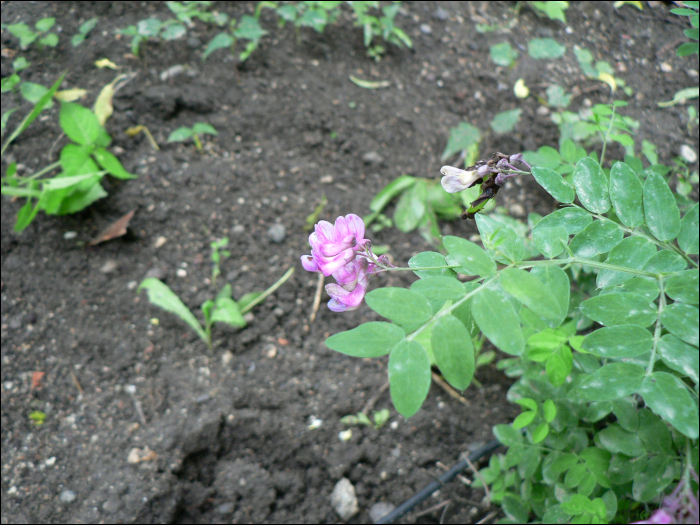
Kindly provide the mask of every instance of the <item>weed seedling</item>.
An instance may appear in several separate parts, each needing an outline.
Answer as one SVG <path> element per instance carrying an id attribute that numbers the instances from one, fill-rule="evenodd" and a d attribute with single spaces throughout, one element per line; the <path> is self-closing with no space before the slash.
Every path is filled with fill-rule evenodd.
<path id="1" fill-rule="evenodd" d="M 219 134 L 214 127 L 209 124 L 200 122 L 195 124 L 192 128 L 182 127 L 176 129 L 170 134 L 167 140 L 168 143 L 175 142 L 183 142 L 190 138 L 192 138 L 198 151 L 202 152 L 202 144 L 199 137 L 200 135 L 207 134 L 216 136 Z"/>
<path id="2" fill-rule="evenodd" d="M 378 429 L 385 425 L 391 415 L 389 409 L 383 409 L 378 411 L 373 411 L 372 416 L 372 420 L 363 412 L 359 412 L 358 414 L 345 416 L 340 421 L 344 424 L 354 426 L 358 426 L 362 425 L 374 427 L 376 429 Z"/>
<path id="3" fill-rule="evenodd" d="M 223 239 L 211 243 L 212 255 L 211 253 L 212 265 L 212 285 L 216 286 L 216 280 L 220 273 L 220 264 L 221 258 L 227 258 L 231 256 L 230 252 L 222 249 L 228 245 L 228 238 L 221 238 Z"/>
<path id="4" fill-rule="evenodd" d="M 50 17 L 44 18 L 35 23 L 35 27 L 36 31 L 31 30 L 28 25 L 21 23 L 6 26 L 6 29 L 14 36 L 20 39 L 20 46 L 24 51 L 36 40 L 41 49 L 45 46 L 54 47 L 58 44 L 58 37 L 56 33 L 47 33 L 55 25 L 55 18 Z"/>
<path id="5" fill-rule="evenodd" d="M 80 26 L 78 33 L 74 35 L 71 39 L 71 43 L 73 47 L 76 47 L 82 43 L 90 32 L 93 30 L 97 23 L 98 19 L 96 17 L 87 21 Z"/>

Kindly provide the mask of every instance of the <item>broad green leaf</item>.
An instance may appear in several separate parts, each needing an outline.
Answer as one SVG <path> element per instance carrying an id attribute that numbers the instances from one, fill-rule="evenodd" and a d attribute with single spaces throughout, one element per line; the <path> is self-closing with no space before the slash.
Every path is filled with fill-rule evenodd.
<path id="1" fill-rule="evenodd" d="M 610 363 L 602 367 L 582 380 L 578 387 L 570 391 L 567 397 L 575 402 L 598 401 L 609 401 L 630 395 L 640 390 L 645 376 L 645 369 L 635 364 L 622 363 Z"/>
<path id="2" fill-rule="evenodd" d="M 528 52 L 531 57 L 535 59 L 551 59 L 558 58 L 564 55 L 566 51 L 566 47 L 559 44 L 555 39 L 548 38 L 533 39 L 528 42 Z"/>
<path id="3" fill-rule="evenodd" d="M 416 180 L 416 183 L 403 194 L 397 203 L 393 218 L 396 228 L 404 232 L 408 232 L 413 230 L 417 227 L 426 212 L 427 188 L 425 180 Z"/>
<path id="4" fill-rule="evenodd" d="M 179 317 L 184 321 L 199 335 L 202 340 L 207 341 L 207 337 L 205 332 L 197 319 L 174 292 L 165 284 L 159 280 L 154 278 L 147 278 L 142 281 L 137 290 L 137 293 L 143 289 L 147 290 L 149 301 L 153 304 L 169 312 L 173 313 Z"/>
<path id="5" fill-rule="evenodd" d="M 698 269 L 694 269 L 681 272 L 666 279 L 664 285 L 664 289 L 666 294 L 675 301 L 696 305 L 700 302 L 699 293 L 700 286 L 699 281 L 699 273 Z"/>
<path id="6" fill-rule="evenodd" d="M 241 311 L 244 313 L 250 308 L 246 308 L 262 295 L 262 292 L 250 292 L 243 295 L 237 302 L 238 305 Z"/>
<path id="7" fill-rule="evenodd" d="M 676 479 L 676 469 L 673 464 L 673 459 L 665 455 L 648 458 L 645 462 L 644 467 L 634 478 L 632 489 L 632 495 L 636 501 L 645 502 L 650 502 L 657 498 L 663 491 L 667 487 Z"/>
<path id="8" fill-rule="evenodd" d="M 663 420 L 657 417 L 648 407 L 638 411 L 639 417 L 639 425 L 636 431 L 641 441 L 648 452 L 652 454 L 666 454 L 670 451 L 674 451 L 673 439 L 669 428 Z"/>
<path id="9" fill-rule="evenodd" d="M 578 208 L 568 207 L 554 212 L 546 216 L 539 221 L 533 229 L 532 234 L 535 245 L 545 257 L 552 258 L 556 257 L 564 251 L 564 245 L 568 243 L 568 236 L 577 234 L 592 222 L 592 218 L 590 214 Z"/>
<path id="10" fill-rule="evenodd" d="M 556 200 L 563 203 L 572 203 L 575 198 L 575 191 L 563 178 L 560 174 L 551 169 L 540 167 L 532 167 L 532 174 L 538 183 Z"/>
<path id="11" fill-rule="evenodd" d="M 672 273 L 684 270 L 687 266 L 687 262 L 683 257 L 674 251 L 663 249 L 653 255 L 642 268 L 645 271 L 656 273 Z"/>
<path id="12" fill-rule="evenodd" d="M 639 437 L 635 434 L 627 431 L 616 424 L 612 424 L 598 432 L 596 436 L 603 448 L 612 453 L 621 453 L 633 457 L 637 457 L 647 453 Z"/>
<path id="13" fill-rule="evenodd" d="M 418 342 L 402 340 L 392 348 L 389 359 L 388 370 L 391 397 L 396 410 L 405 417 L 409 418 L 417 412 L 425 399 L 429 390 L 431 378 L 430 364 L 426 350 Z"/>
<path id="14" fill-rule="evenodd" d="M 487 255 L 485 251 L 474 243 L 460 237 L 452 236 L 443 236 L 443 244 L 449 255 L 445 258 L 448 264 L 458 264 L 462 267 L 454 269 L 459 273 L 469 275 L 490 276 L 494 274 L 496 270 L 496 263 Z"/>
<path id="15" fill-rule="evenodd" d="M 642 354 L 651 350 L 653 341 L 651 333 L 647 330 L 638 325 L 624 324 L 599 329 L 587 335 L 582 342 L 582 349 L 590 353 L 604 357 L 616 358 L 633 357 Z"/>
<path id="16" fill-rule="evenodd" d="M 677 241 L 681 249 L 688 254 L 699 254 L 699 243 L 698 239 L 699 231 L 699 206 L 697 202 L 684 216 L 681 221 L 680 230 Z"/>
<path id="17" fill-rule="evenodd" d="M 34 107 L 30 113 L 12 133 L 3 146 L 5 148 L 20 134 L 29 127 L 29 126 L 37 117 L 40 113 L 49 103 L 53 96 L 60 86 L 66 74 L 63 74 L 54 84 L 49 90 Z"/>
<path id="18" fill-rule="evenodd" d="M 617 244 L 610 252 L 605 262 L 609 264 L 634 269 L 641 269 L 656 252 L 656 246 L 644 238 L 636 236 L 632 236 L 624 239 Z M 598 288 L 603 288 L 609 286 L 620 284 L 636 276 L 632 273 L 608 269 L 601 269 L 598 274 L 596 282 Z"/>
<path id="19" fill-rule="evenodd" d="M 647 177 L 643 189 L 644 199 L 644 212 L 647 225 L 653 236 L 662 241 L 670 241 L 676 238 L 680 231 L 680 213 L 674 197 L 665 179 L 659 174 L 652 171 Z"/>
<path id="20" fill-rule="evenodd" d="M 76 143 L 83 145 L 93 145 L 98 138 L 102 127 L 99 123 L 96 115 L 90 110 L 78 104 L 72 103 L 62 102 L 59 116 L 59 120 L 61 127 L 67 136 Z"/>
<path id="21" fill-rule="evenodd" d="M 180 38 L 187 34 L 187 30 L 185 26 L 181 24 L 172 24 L 165 29 L 161 34 L 162 38 L 167 41 L 175 40 Z"/>
<path id="22" fill-rule="evenodd" d="M 658 371 L 645 378 L 640 393 L 644 399 L 646 406 L 684 435 L 692 439 L 697 439 L 699 434 L 699 423 L 697 402 L 693 398 L 684 384 L 679 378 L 666 372 Z"/>
<path id="23" fill-rule="evenodd" d="M 37 103 L 48 91 L 48 89 L 42 85 L 29 82 L 23 82 L 20 86 L 20 92 L 23 98 L 28 101 L 32 103 Z M 50 101 L 47 105 L 48 108 L 52 107 L 52 103 Z"/>
<path id="24" fill-rule="evenodd" d="M 470 147 L 479 143 L 481 139 L 481 134 L 478 128 L 466 122 L 462 122 L 457 127 L 450 130 L 450 135 L 445 149 L 440 159 L 443 161 L 455 154 L 466 150 Z"/>
<path id="25" fill-rule="evenodd" d="M 509 294 L 525 305 L 538 315 L 548 320 L 557 321 L 562 318 L 562 314 L 561 307 L 558 301 L 542 283 L 539 279 L 528 272 L 520 269 L 510 268 L 500 272 L 499 280 L 501 287 Z"/>
<path id="26" fill-rule="evenodd" d="M 192 128 L 193 133 L 198 135 L 205 134 L 210 134 L 215 136 L 219 135 L 217 131 L 211 124 L 205 123 L 200 122 L 195 124 Z"/>
<path id="27" fill-rule="evenodd" d="M 574 256 L 579 258 L 590 259 L 599 254 L 609 252 L 623 239 L 624 233 L 617 224 L 611 221 L 602 219 L 594 221 L 572 239 L 569 246 Z"/>
<path id="28" fill-rule="evenodd" d="M 509 263 L 523 260 L 525 253 L 525 248 L 522 240 L 512 227 L 489 216 L 478 214 L 475 218 L 481 237 L 483 243 L 487 250 L 496 252 L 503 256 L 495 258 L 500 262 Z"/>
<path id="29" fill-rule="evenodd" d="M 520 496 L 512 493 L 506 493 L 500 503 L 500 505 L 507 517 L 513 523 L 527 523 L 530 509 L 529 502 L 525 502 Z"/>
<path id="30" fill-rule="evenodd" d="M 488 289 L 482 289 L 472 299 L 472 316 L 483 333 L 497 348 L 511 355 L 520 355 L 526 346 L 518 317 L 513 307 L 508 299 L 496 291 Z"/>
<path id="31" fill-rule="evenodd" d="M 679 303 L 675 303 L 666 307 L 661 314 L 661 319 L 662 323 L 667 330 L 680 339 L 698 348 L 699 340 L 699 312 L 698 308 L 687 304 Z"/>
<path id="32" fill-rule="evenodd" d="M 89 155 L 93 151 L 93 146 L 80 146 L 76 144 L 69 143 L 62 148 L 60 155 L 60 161 L 63 172 L 60 177 L 68 177 L 76 175 L 82 175 L 99 171 L 99 168 Z"/>
<path id="33" fill-rule="evenodd" d="M 459 390 L 463 390 L 468 387 L 472 380 L 475 368 L 474 350 L 470 334 L 464 325 L 457 319 L 451 315 L 442 315 L 433 326 L 431 340 L 433 353 L 438 367 L 445 378 L 453 387 Z"/>
<path id="34" fill-rule="evenodd" d="M 211 318 L 211 323 L 220 322 L 237 327 L 242 327 L 246 326 L 246 322 L 241 314 L 239 306 L 230 298 L 222 297 L 216 299 L 215 308 Z"/>
<path id="35" fill-rule="evenodd" d="M 415 184 L 417 178 L 406 175 L 402 175 L 385 186 L 372 200 L 370 204 L 370 210 L 373 212 L 381 212 L 388 203 L 394 198 Z"/>
<path id="36" fill-rule="evenodd" d="M 633 324 L 645 327 L 650 326 L 657 319 L 657 310 L 654 304 L 645 297 L 637 294 L 629 293 L 615 293 L 595 296 L 582 302 L 579 307 L 582 313 L 587 317 L 605 326 L 628 324 Z"/>
<path id="37" fill-rule="evenodd" d="M 491 46 L 490 47 L 490 55 L 491 59 L 496 65 L 504 67 L 510 67 L 518 57 L 518 52 L 507 42 L 502 42 Z"/>
<path id="38" fill-rule="evenodd" d="M 490 125 L 494 132 L 501 134 L 512 132 L 519 120 L 523 109 L 517 109 L 509 110 L 498 113 L 491 122 Z"/>
<path id="39" fill-rule="evenodd" d="M 183 141 L 193 136 L 193 132 L 190 128 L 184 127 L 180 127 L 170 133 L 168 137 L 167 142 L 178 142 Z"/>
<path id="40" fill-rule="evenodd" d="M 584 460 L 588 471 L 592 473 L 595 476 L 597 483 L 606 488 L 610 488 L 611 484 L 607 475 L 612 455 L 608 452 L 597 447 L 588 447 L 581 452 L 579 456 Z"/>
<path id="41" fill-rule="evenodd" d="M 433 276 L 413 282 L 409 290 L 419 293 L 427 298 L 430 302 L 434 313 L 440 310 L 446 301 L 456 301 L 465 295 L 465 290 L 463 284 L 453 277 L 439 276 Z"/>
<path id="42" fill-rule="evenodd" d="M 55 23 L 55 17 L 48 17 L 40 20 L 34 25 L 36 29 L 41 32 L 45 32 L 49 30 Z"/>
<path id="43" fill-rule="evenodd" d="M 545 362 L 545 371 L 550 382 L 554 387 L 558 387 L 564 384 L 572 369 L 573 361 L 572 351 L 568 345 L 562 345 L 552 353 L 552 354 Z"/>
<path id="44" fill-rule="evenodd" d="M 642 201 L 643 189 L 639 178 L 633 169 L 623 162 L 616 162 L 613 166 L 610 173 L 610 196 L 615 212 L 622 223 L 627 226 L 634 228 L 644 223 L 644 212 Z"/>
<path id="45" fill-rule="evenodd" d="M 611 286 L 605 288 L 600 291 L 600 295 L 611 293 L 625 292 L 634 293 L 647 297 L 650 301 L 654 301 L 659 295 L 659 285 L 658 281 L 647 277 L 635 277 L 626 281 L 620 285 Z"/>
<path id="46" fill-rule="evenodd" d="M 44 188 L 51 191 L 68 188 L 78 185 L 84 181 L 89 180 L 93 181 L 97 180 L 101 177 L 93 173 L 79 175 L 66 177 L 55 177 L 51 179 L 46 179 L 44 182 Z"/>
<path id="47" fill-rule="evenodd" d="M 572 466 L 566 473 L 564 479 L 564 484 L 567 488 L 572 489 L 578 487 L 581 482 L 583 478 L 587 473 L 587 470 L 584 464 L 580 463 Z"/>
<path id="48" fill-rule="evenodd" d="M 124 168 L 119 160 L 110 152 L 103 148 L 98 148 L 93 153 L 94 158 L 96 159 L 99 165 L 111 175 L 120 179 L 132 179 L 137 178 L 136 175 L 130 173 Z"/>
<path id="49" fill-rule="evenodd" d="M 697 384 L 700 382 L 699 377 L 699 356 L 698 349 L 683 342 L 672 334 L 666 334 L 661 339 L 657 347 L 660 355 L 664 363 L 672 369 L 678 371 L 684 376 L 688 376 Z"/>
<path id="50" fill-rule="evenodd" d="M 213 52 L 219 49 L 225 48 L 229 48 L 235 43 L 235 39 L 227 33 L 223 32 L 216 35 L 209 43 L 207 47 L 202 56 L 202 60 L 206 60 L 207 57 Z"/>
<path id="51" fill-rule="evenodd" d="M 569 309 L 570 299 L 570 282 L 566 272 L 558 266 L 539 266 L 531 269 L 530 273 L 535 276 L 554 297 L 557 301 L 559 305 L 561 316 L 556 319 L 556 326 L 560 325 L 565 319 Z"/>
<path id="52" fill-rule="evenodd" d="M 366 322 L 351 330 L 338 333 L 326 339 L 325 343 L 328 348 L 353 357 L 369 358 L 382 356 L 388 354 L 395 345 L 404 338 L 404 332 L 399 326 L 385 322 Z"/>
<path id="53" fill-rule="evenodd" d="M 624 455 L 614 455 L 611 460 L 608 472 L 612 483 L 616 485 L 622 485 L 631 481 L 646 467 L 647 458 L 641 457 L 636 461 L 632 462 L 628 456 Z M 654 417 L 659 420 L 655 415 Z"/>
<path id="54" fill-rule="evenodd" d="M 403 288 L 393 287 L 386 287 L 372 290 L 365 297 L 368 306 L 380 315 L 393 321 L 402 327 L 408 334 L 426 323 L 432 315 L 432 309 L 428 300 L 420 294 Z"/>
<path id="55" fill-rule="evenodd" d="M 585 157 L 577 163 L 573 173 L 574 186 L 579 199 L 585 208 L 595 213 L 601 214 L 607 212 L 610 207 L 608 180 L 597 161 L 590 157 Z"/>
<path id="56" fill-rule="evenodd" d="M 407 265 L 411 268 L 429 268 L 448 265 L 444 256 L 436 252 L 422 252 L 410 258 Z M 421 279 L 432 276 L 456 276 L 455 272 L 449 268 L 435 268 L 437 269 L 413 271 Z"/>

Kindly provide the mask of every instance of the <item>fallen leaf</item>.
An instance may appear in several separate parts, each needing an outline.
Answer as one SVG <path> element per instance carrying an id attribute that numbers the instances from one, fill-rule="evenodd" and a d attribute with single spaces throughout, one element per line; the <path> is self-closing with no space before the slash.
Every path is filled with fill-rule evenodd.
<path id="1" fill-rule="evenodd" d="M 368 81 L 359 79 L 353 75 L 350 75 L 349 79 L 358 86 L 362 88 L 369 89 L 373 89 L 386 88 L 391 86 L 391 81 Z"/>
<path id="2" fill-rule="evenodd" d="M 127 231 L 127 227 L 136 210 L 132 210 L 105 229 L 88 243 L 88 246 L 93 246 L 100 243 L 125 235 Z"/>
<path id="3" fill-rule="evenodd" d="M 5 58 L 13 58 L 16 54 L 16 50 L 11 49 L 7 48 L 3 48 L 1 52 L 1 56 Z"/>
<path id="4" fill-rule="evenodd" d="M 87 90 L 79 88 L 74 88 L 72 89 L 59 91 L 54 94 L 54 98 L 64 102 L 73 102 L 82 98 L 87 95 Z"/>
<path id="5" fill-rule="evenodd" d="M 99 68 L 110 68 L 116 70 L 120 69 L 120 67 L 115 64 L 111 61 L 109 59 L 105 58 L 97 61 L 95 61 L 95 65 Z"/>
<path id="6" fill-rule="evenodd" d="M 31 388 L 33 389 L 37 389 L 41 387 L 41 381 L 45 374 L 45 372 L 35 371 L 32 373 L 32 377 Z"/>

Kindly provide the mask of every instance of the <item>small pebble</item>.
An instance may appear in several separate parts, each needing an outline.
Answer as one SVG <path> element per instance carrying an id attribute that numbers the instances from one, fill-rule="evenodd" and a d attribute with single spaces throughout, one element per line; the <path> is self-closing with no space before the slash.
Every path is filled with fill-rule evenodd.
<path id="1" fill-rule="evenodd" d="M 396 508 L 393 504 L 386 502 L 378 502 L 371 507 L 369 511 L 369 515 L 372 522 L 376 523 L 383 517 L 394 510 Z"/>
<path id="2" fill-rule="evenodd" d="M 77 232 L 73 231 L 66 231 L 63 236 L 65 240 L 70 240 L 75 238 L 76 236 L 77 238 Z"/>
<path id="3" fill-rule="evenodd" d="M 374 151 L 370 151 L 372 152 L 365 153 L 362 157 L 363 162 L 366 164 L 381 164 L 384 160 L 382 156 Z"/>
<path id="4" fill-rule="evenodd" d="M 319 182 L 323 184 L 329 184 L 333 182 L 333 178 L 332 175 L 325 175 L 319 179 Z"/>
<path id="5" fill-rule="evenodd" d="M 187 39 L 187 43 L 188 47 L 192 49 L 196 49 L 200 47 L 201 46 L 201 42 L 199 38 L 193 36 Z"/>
<path id="6" fill-rule="evenodd" d="M 680 148 L 680 153 L 681 157 L 689 163 L 695 163 L 698 158 L 697 153 L 689 146 L 684 144 Z"/>
<path id="7" fill-rule="evenodd" d="M 159 236 L 154 245 L 156 247 L 154 248 L 159 248 L 163 246 L 167 241 L 167 238 L 162 236 L 160 238 Z"/>
<path id="8" fill-rule="evenodd" d="M 435 12 L 433 16 L 437 19 L 443 21 L 448 19 L 449 18 L 449 14 L 444 9 L 440 8 L 438 8 Z"/>
<path id="9" fill-rule="evenodd" d="M 146 272 L 145 278 L 153 278 L 161 280 L 165 277 L 165 272 L 162 268 L 158 267 L 153 267 Z"/>
<path id="10" fill-rule="evenodd" d="M 268 231 L 268 235 L 271 241 L 277 244 L 281 243 L 285 240 L 286 236 L 286 229 L 284 225 L 277 223 L 270 227 Z"/>
<path id="11" fill-rule="evenodd" d="M 430 25 L 426 24 L 421 24 L 420 27 L 420 31 L 423 33 L 428 35 L 432 33 L 432 29 Z"/>
<path id="12" fill-rule="evenodd" d="M 101 272 L 105 274 L 113 273 L 118 267 L 118 262 L 114 260 L 108 260 L 108 261 L 104 263 L 100 269 Z"/>
<path id="13" fill-rule="evenodd" d="M 340 441 L 345 442 L 351 439 L 352 435 L 352 431 L 351 429 L 347 429 L 347 430 L 339 432 L 338 436 Z"/>
<path id="14" fill-rule="evenodd" d="M 359 512 L 359 508 L 354 486 L 352 484 L 347 478 L 342 478 L 335 486 L 331 496 L 331 504 L 338 515 L 343 521 L 347 521 Z"/>
<path id="15" fill-rule="evenodd" d="M 178 64 L 167 69 L 160 73 L 160 79 L 164 82 L 169 79 L 177 76 L 181 74 L 185 71 L 185 66 Z"/>
<path id="16" fill-rule="evenodd" d="M 56 457 L 54 455 L 53 457 L 46 459 L 44 463 L 47 467 L 52 467 L 55 465 L 56 461 Z"/>
<path id="17" fill-rule="evenodd" d="M 664 62 L 660 64 L 660 68 L 663 72 L 668 73 L 673 71 L 671 70 L 673 70 L 671 65 L 665 62 Z"/>
<path id="18" fill-rule="evenodd" d="M 229 502 L 219 505 L 216 509 L 216 513 L 222 515 L 224 515 L 232 513 L 234 509 L 234 504 Z"/>
<path id="19" fill-rule="evenodd" d="M 76 500 L 77 496 L 75 492 L 71 490 L 64 490 L 59 496 L 59 498 L 60 502 L 65 503 L 70 503 Z"/>
<path id="20" fill-rule="evenodd" d="M 176 272 L 177 276 L 183 278 L 187 276 L 187 272 L 185 269 L 181 268 L 179 268 Z"/>
<path id="21" fill-rule="evenodd" d="M 244 226 L 239 224 L 240 225 L 235 225 L 232 229 L 232 233 L 237 234 L 243 233 L 245 231 L 245 227 Z"/>

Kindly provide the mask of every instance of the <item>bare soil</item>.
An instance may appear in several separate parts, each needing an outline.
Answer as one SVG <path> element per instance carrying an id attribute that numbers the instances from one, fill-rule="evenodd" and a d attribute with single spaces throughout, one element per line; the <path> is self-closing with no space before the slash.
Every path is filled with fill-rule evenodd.
<path id="1" fill-rule="evenodd" d="M 4 25 L 56 16 L 61 41 L 56 49 L 20 51 L 17 39 L 2 31 L 2 77 L 12 74 L 11 50 L 32 62 L 21 78 L 48 86 L 67 70 L 63 88 L 87 88 L 86 107 L 118 72 L 93 66 L 104 57 L 138 76 L 117 93 L 107 128 L 113 139 L 112 149 L 137 180 L 106 182 L 109 196 L 77 215 L 58 217 L 41 215 L 20 235 L 12 231 L 20 201 L 2 200 L 2 264 L 2 523 L 251 523 L 338 523 L 329 497 L 337 481 L 346 476 L 355 487 L 360 511 L 351 522 L 370 522 L 369 509 L 379 501 L 399 505 L 457 461 L 461 454 L 491 439 L 492 425 L 510 422 L 519 411 L 505 400 L 509 381 L 492 365 L 477 371 L 482 387 L 469 386 L 463 405 L 434 384 L 422 409 L 408 421 L 394 412 L 385 384 L 387 359 L 351 359 L 327 349 L 322 342 L 330 335 L 378 317 L 366 307 L 335 315 L 322 304 L 315 321 L 310 322 L 316 277 L 303 271 L 299 256 L 309 252 L 305 220 L 324 195 L 329 201 L 320 218 L 333 221 L 338 215 L 367 214 L 372 195 L 400 174 L 437 178 L 449 129 L 466 120 L 486 133 L 481 145 L 482 156 L 557 145 L 558 131 L 535 97 L 517 100 L 511 86 L 520 77 L 540 96 L 552 82 L 579 92 L 570 109 L 611 101 L 608 87 L 584 77 L 572 52 L 574 44 L 588 48 L 597 60 L 609 61 L 634 92 L 624 113 L 640 121 L 639 138 L 657 143 L 661 162 L 668 164 L 684 142 L 697 147 L 697 136 L 688 133 L 686 106 L 659 109 L 656 103 L 697 82 L 698 59 L 674 56 L 686 22 L 658 2 L 615 10 L 611 2 L 572 2 L 565 24 L 538 17 L 526 7 L 516 16 L 513 2 L 405 2 L 395 22 L 413 38 L 414 50 L 393 48 L 378 64 L 366 57 L 360 29 L 353 27 L 349 13 L 322 34 L 277 27 L 271 12 L 261 18 L 270 35 L 243 65 L 223 49 L 202 62 L 202 52 L 218 29 L 198 22 L 179 42 L 149 42 L 141 59 L 130 56 L 129 41 L 114 32 L 147 17 L 171 18 L 170 10 L 161 2 L 2 2 Z M 181 321 L 151 305 L 134 287 L 148 274 L 160 277 L 194 310 L 219 290 L 210 283 L 209 243 L 229 236 L 232 257 L 224 261 L 218 285 L 231 283 L 235 298 L 272 285 L 290 266 L 297 270 L 290 280 L 255 310 L 249 326 L 239 331 L 215 327 L 212 353 Z M 2 161 L 3 174 L 13 158 L 27 175 L 55 160 L 62 144 L 55 105 L 22 134 Z M 483 494 L 455 480 L 403 521 L 459 523 L 479 521 L 491 511 L 482 502 Z M 517 218 L 553 210 L 555 205 L 534 182 L 521 177 L 499 192 L 498 201 Z M 371 235 L 375 244 L 387 244 L 398 265 L 430 247 L 418 234 L 386 229 Z M 375 396 L 375 409 L 391 408 L 390 422 L 382 428 L 353 427 L 350 441 L 340 441 L 341 417 L 359 412 Z M 172 129 L 202 121 L 215 126 L 219 137 L 206 137 L 202 154 L 191 144 L 165 144 Z M 568 48 L 562 59 L 538 62 L 526 54 L 528 40 L 551 36 Z M 105 225 L 134 209 L 128 235 L 94 247 L 85 246 Z M 524 111 L 515 131 L 505 136 L 486 131 L 497 112 L 518 107 Z M 520 58 L 512 71 L 493 65 L 488 46 L 504 41 L 520 49 Z M 12 130 L 30 106 L 14 93 L 2 94 L 3 111 L 20 106 L 7 127 Z M 99 16 L 98 25 L 79 48 L 69 45 L 81 22 Z M 254 2 L 214 3 L 235 19 L 254 10 Z M 442 232 L 470 237 L 477 232 L 473 222 L 442 223 Z M 143 136 L 129 138 L 125 129 L 145 124 L 162 147 L 155 152 Z M 391 88 L 367 91 L 349 81 L 350 74 L 368 80 L 390 80 Z M 395 274 L 378 278 L 374 285 L 407 286 L 415 277 Z M 286 229 L 281 243 L 272 241 L 268 230 L 277 223 Z M 185 72 L 163 81 L 160 74 L 178 64 Z M 33 410 L 46 413 L 45 423 L 36 426 L 28 417 Z M 497 32 L 478 34 L 475 24 L 498 24 Z M 134 447 L 146 454 L 144 462 L 128 463 Z M 309 429 L 310 417 L 322 419 L 321 428 Z M 449 500 L 448 506 L 420 515 L 422 511 Z"/>

